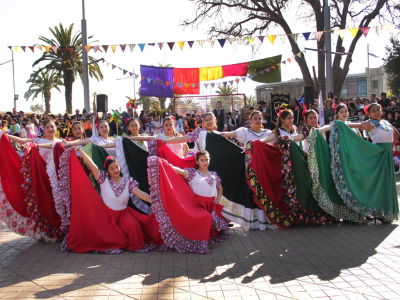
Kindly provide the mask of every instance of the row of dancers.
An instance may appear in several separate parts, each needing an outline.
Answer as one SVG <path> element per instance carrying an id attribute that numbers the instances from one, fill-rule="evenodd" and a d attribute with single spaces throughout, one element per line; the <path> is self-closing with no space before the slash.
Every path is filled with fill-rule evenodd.
<path id="1" fill-rule="evenodd" d="M 359 123 L 347 123 L 348 111 L 345 105 L 336 106 L 336 121 L 319 129 L 317 112 L 310 110 L 305 113 L 306 126 L 297 129 L 293 124 L 293 111 L 284 109 L 280 112 L 277 127 L 274 131 L 262 128 L 262 113 L 254 110 L 250 117 L 252 127 L 229 132 L 217 132 L 215 116 L 211 113 L 204 114 L 203 127 L 182 136 L 175 131 L 174 119 L 166 117 L 163 121 L 163 134 L 148 136 L 139 133 L 139 122 L 135 119 L 128 120 L 129 137 L 109 137 L 109 124 L 103 119 L 97 124 L 98 135 L 85 140 L 83 126 L 78 121 L 71 126 L 73 138 L 67 140 L 55 138 L 55 124 L 51 121 L 45 124 L 46 139 L 41 138 L 25 139 L 3 134 L 0 140 L 1 219 L 13 232 L 39 239 L 62 240 L 61 251 L 118 253 L 124 250 L 140 252 L 152 250 L 161 251 L 172 249 L 182 252 L 206 253 L 210 243 L 223 242 L 228 236 L 228 223 L 234 222 L 251 229 L 281 228 L 288 229 L 295 225 L 345 221 L 357 223 L 373 217 L 384 223 L 390 223 L 398 219 L 398 203 L 391 145 L 399 139 L 399 133 L 386 121 L 381 119 L 382 111 L 379 104 L 371 104 L 367 109 L 372 119 Z M 16 153 L 10 141 L 26 145 L 22 158 Z M 366 130 L 373 143 L 365 141 L 355 128 Z M 195 156 L 187 156 L 189 150 L 186 143 L 194 143 Z M 244 149 L 226 139 L 234 137 L 244 145 Z M 325 139 L 325 131 L 330 131 L 330 144 Z"/>

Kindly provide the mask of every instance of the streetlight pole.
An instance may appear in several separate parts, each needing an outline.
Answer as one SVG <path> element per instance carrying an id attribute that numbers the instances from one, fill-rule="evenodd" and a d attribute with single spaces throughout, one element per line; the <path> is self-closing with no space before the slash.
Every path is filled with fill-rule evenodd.
<path id="1" fill-rule="evenodd" d="M 16 111 L 17 108 L 16 101 L 18 97 L 16 96 L 15 91 L 15 75 L 14 66 L 13 51 L 14 50 L 10 49 L 12 54 L 12 60 L 7 61 L 3 63 L 0 63 L 0 65 L 7 64 L 5 63 L 12 62 L 13 78 L 13 84 L 14 100 L 14 107 Z"/>
<path id="2" fill-rule="evenodd" d="M 85 15 L 85 2 L 86 1 L 82 0 L 82 8 L 83 18 L 81 22 L 82 32 L 82 47 L 83 73 L 84 95 L 84 105 L 86 110 L 90 112 L 89 86 L 88 69 L 88 57 L 87 52 L 85 48 L 86 45 L 87 47 L 87 29 Z"/>
<path id="3" fill-rule="evenodd" d="M 367 43 L 367 58 L 368 66 L 367 70 L 368 74 L 367 79 L 367 97 L 369 97 L 371 93 L 370 92 L 370 75 L 369 58 L 370 54 L 369 53 L 369 43 Z"/>
<path id="4" fill-rule="evenodd" d="M 324 0 L 324 19 L 325 39 L 326 61 L 326 89 L 327 97 L 329 92 L 333 92 L 333 76 L 332 71 L 331 42 L 330 21 L 330 15 L 329 0 Z"/>

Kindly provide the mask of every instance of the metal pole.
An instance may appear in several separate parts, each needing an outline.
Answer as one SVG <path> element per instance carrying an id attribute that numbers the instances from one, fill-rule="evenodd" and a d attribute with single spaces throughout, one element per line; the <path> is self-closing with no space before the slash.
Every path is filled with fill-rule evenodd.
<path id="1" fill-rule="evenodd" d="M 88 65 L 88 57 L 87 52 L 85 48 L 86 45 L 87 47 L 87 29 L 85 17 L 85 4 L 84 0 L 82 0 L 82 8 L 83 18 L 81 22 L 82 32 L 82 57 L 83 63 L 82 61 L 83 69 L 83 73 L 84 95 L 84 104 L 86 111 L 90 111 L 89 89 Z"/>
<path id="2" fill-rule="evenodd" d="M 133 70 L 133 80 L 134 92 L 135 106 L 136 104 L 136 96 L 135 81 L 135 76 L 134 67 Z M 134 108 L 134 111 L 133 118 L 136 112 L 136 108 Z"/>
<path id="3" fill-rule="evenodd" d="M 368 66 L 367 70 L 368 74 L 367 79 L 367 97 L 370 97 L 370 92 L 371 94 L 370 87 L 370 75 L 369 58 L 369 44 L 367 44 L 367 58 Z"/>
<path id="4" fill-rule="evenodd" d="M 16 112 L 17 109 L 17 105 L 16 100 L 17 102 L 15 95 L 15 78 L 14 63 L 13 55 L 13 51 L 11 48 L 12 56 L 12 61 L 13 77 L 13 82 L 14 98 L 14 106 Z"/>
<path id="5" fill-rule="evenodd" d="M 324 18 L 325 38 L 326 62 L 326 95 L 327 97 L 329 92 L 333 92 L 333 80 L 332 67 L 331 46 L 331 42 L 330 21 L 330 17 L 329 0 L 324 0 Z"/>

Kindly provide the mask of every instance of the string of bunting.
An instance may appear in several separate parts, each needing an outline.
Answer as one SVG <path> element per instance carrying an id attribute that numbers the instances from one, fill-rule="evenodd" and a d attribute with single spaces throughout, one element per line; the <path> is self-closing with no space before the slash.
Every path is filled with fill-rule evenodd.
<path id="1" fill-rule="evenodd" d="M 243 76 L 234 80 L 216 83 L 193 83 L 183 82 L 185 83 L 177 82 L 171 82 L 162 80 L 158 80 L 153 78 L 139 75 L 117 66 L 105 60 L 101 61 L 108 66 L 111 66 L 112 70 L 116 69 L 116 68 L 122 71 L 124 76 L 128 73 L 129 77 L 135 77 L 135 80 L 141 77 L 141 81 L 146 80 L 148 83 L 153 82 L 154 85 L 161 85 L 165 83 L 168 87 L 171 83 L 173 88 L 177 86 L 180 88 L 184 87 L 187 88 L 190 86 L 194 88 L 194 87 L 202 85 L 206 88 L 210 85 L 213 89 L 217 84 L 217 88 L 222 85 L 226 86 L 228 83 L 233 86 L 234 82 L 239 83 L 241 79 L 244 83 L 248 79 L 252 79 L 266 72 L 270 72 L 270 69 L 274 69 L 282 64 L 286 65 L 292 62 L 292 61 L 296 56 L 301 57 L 302 53 L 306 53 L 305 49 L 275 65 L 269 67 L 261 71 L 254 73 L 253 75 Z"/>
<path id="2" fill-rule="evenodd" d="M 188 41 L 165 42 L 149 43 L 127 44 L 103 45 L 88 45 L 83 47 L 88 53 L 92 48 L 95 53 L 101 48 L 106 52 L 110 49 L 114 54 L 119 47 L 123 53 L 128 47 L 132 53 L 137 44 L 142 53 L 144 50 L 146 45 L 153 47 L 157 46 L 161 51 L 166 43 L 172 52 L 176 43 L 182 51 L 186 43 L 191 49 L 196 42 L 202 49 L 207 42 L 213 48 L 217 41 L 221 48 L 225 47 L 227 40 L 232 46 L 234 42 L 239 45 L 252 45 L 257 38 L 262 44 L 265 38 L 267 38 L 273 46 L 277 36 L 283 44 L 289 36 L 296 42 L 301 35 L 307 42 L 312 35 L 319 41 L 325 32 L 337 33 L 343 40 L 347 31 L 349 32 L 352 38 L 355 38 L 359 31 L 361 31 L 365 38 L 372 28 L 378 36 L 385 28 L 391 34 L 393 33 L 395 28 L 398 24 L 391 24 L 389 25 L 381 25 L 369 27 L 351 28 L 325 31 L 309 32 L 263 36 L 263 35 L 255 37 L 251 36 L 247 37 L 233 37 L 221 39 L 196 40 Z M 47 51 L 48 54 L 51 48 L 56 53 L 59 51 L 68 51 L 72 52 L 74 48 L 79 51 L 82 49 L 82 46 L 38 46 L 8 46 L 11 50 L 13 49 L 16 53 L 19 47 L 26 53 L 26 48 L 30 49 L 34 54 L 35 48 L 41 51 Z"/>

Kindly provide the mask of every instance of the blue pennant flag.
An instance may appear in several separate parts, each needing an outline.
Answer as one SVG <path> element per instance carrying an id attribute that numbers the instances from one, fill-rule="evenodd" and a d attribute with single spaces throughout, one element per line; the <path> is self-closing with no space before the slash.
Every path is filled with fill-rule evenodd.
<path id="1" fill-rule="evenodd" d="M 307 33 L 303 33 L 303 35 L 306 41 L 308 41 L 309 38 L 311 34 L 311 32 L 305 32 Z"/>
<path id="2" fill-rule="evenodd" d="M 148 83 L 151 83 L 149 82 L 153 79 L 151 78 L 147 78 L 149 77 L 146 78 Z"/>
<path id="3" fill-rule="evenodd" d="M 178 83 L 179 87 L 182 88 L 183 84 L 184 83 Z"/>
<path id="4" fill-rule="evenodd" d="M 220 42 L 221 48 L 223 48 L 226 41 L 226 39 L 218 39 L 219 44 Z"/>
<path id="5" fill-rule="evenodd" d="M 138 44 L 142 52 L 143 52 L 144 48 L 146 44 Z"/>

